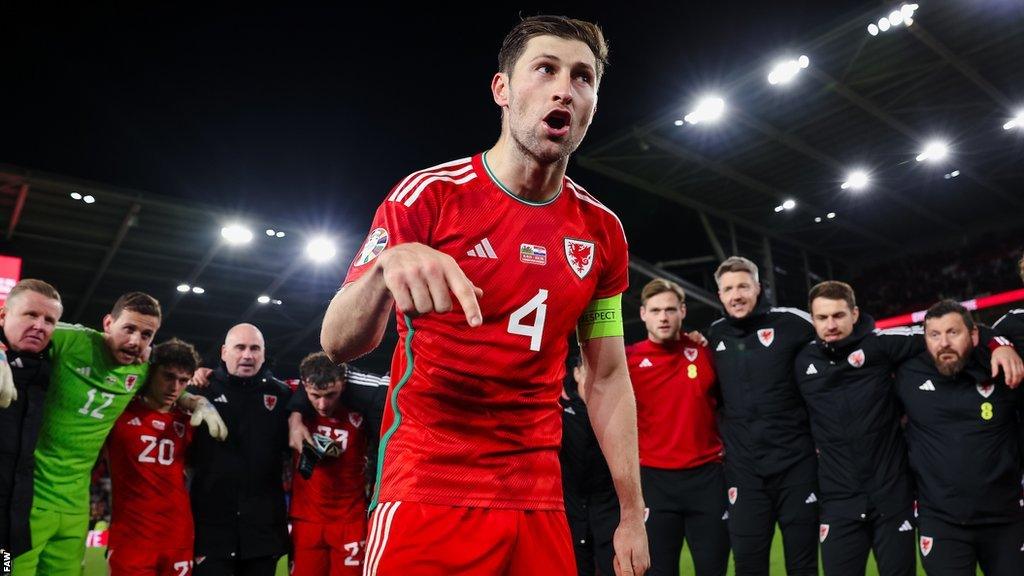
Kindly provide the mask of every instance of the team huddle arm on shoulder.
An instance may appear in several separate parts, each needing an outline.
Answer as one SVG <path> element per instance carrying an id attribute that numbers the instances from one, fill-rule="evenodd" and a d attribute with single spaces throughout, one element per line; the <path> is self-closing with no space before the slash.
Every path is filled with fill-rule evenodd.
<path id="1" fill-rule="evenodd" d="M 979 345 L 983 352 L 982 357 L 990 356 L 991 375 L 994 379 L 1001 372 L 1007 385 L 1012 388 L 1019 386 L 1024 376 L 1024 362 L 1010 340 L 1001 335 L 998 331 L 986 326 L 979 326 Z"/>
<path id="2" fill-rule="evenodd" d="M 895 367 L 927 350 L 923 328 L 919 326 L 903 326 L 884 329 L 877 329 L 875 332 L 880 349 L 887 357 L 891 366 Z"/>
<path id="3" fill-rule="evenodd" d="M 610 470 L 620 505 L 620 522 L 613 539 L 618 574 L 643 574 L 650 562 L 644 520 L 644 503 L 640 488 L 636 404 L 629 377 L 622 335 L 581 339 L 581 348 L 588 378 L 586 403 L 592 427 Z"/>

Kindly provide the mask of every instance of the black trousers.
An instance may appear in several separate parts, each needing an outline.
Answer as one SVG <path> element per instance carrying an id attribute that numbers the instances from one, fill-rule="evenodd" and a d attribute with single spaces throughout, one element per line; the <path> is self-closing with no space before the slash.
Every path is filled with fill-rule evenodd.
<path id="1" fill-rule="evenodd" d="M 724 472 L 720 463 L 711 463 L 689 469 L 667 470 L 641 466 L 641 481 L 643 494 L 648 510 L 646 525 L 652 564 L 647 574 L 651 576 L 679 576 L 680 556 L 685 539 L 693 558 L 696 576 L 724 576 L 727 570 L 729 551 L 729 538 L 726 523 L 726 505 Z"/>
<path id="2" fill-rule="evenodd" d="M 1012 523 L 966 526 L 954 525 L 935 518 L 922 516 L 919 520 L 920 532 L 919 542 L 922 564 L 928 576 L 974 576 L 977 565 L 986 576 L 1018 576 L 1024 572 L 1024 520 Z"/>
<path id="3" fill-rule="evenodd" d="M 873 514 L 862 520 L 844 518 L 823 514 L 819 530 L 822 559 L 825 576 L 864 576 L 869 552 L 874 551 L 879 576 L 912 576 L 916 575 L 915 522 L 911 508 L 902 513 L 888 516 Z"/>
<path id="4" fill-rule="evenodd" d="M 590 494 L 585 504 L 578 510 L 567 510 L 570 529 L 572 535 L 578 576 L 614 576 L 613 565 L 614 550 L 613 545 L 613 536 L 620 519 L 619 502 L 612 486 L 599 493 Z"/>
<path id="5" fill-rule="evenodd" d="M 276 568 L 279 560 L 279 556 L 267 556 L 241 560 L 233 558 L 205 558 L 194 563 L 193 576 L 275 576 Z"/>
<path id="6" fill-rule="evenodd" d="M 782 533 L 787 576 L 816 576 L 818 572 L 818 519 L 816 463 L 811 457 L 780 474 L 763 477 L 751 477 L 726 469 L 729 503 L 728 527 L 735 565 L 735 576 L 769 576 L 771 545 L 777 521 Z"/>

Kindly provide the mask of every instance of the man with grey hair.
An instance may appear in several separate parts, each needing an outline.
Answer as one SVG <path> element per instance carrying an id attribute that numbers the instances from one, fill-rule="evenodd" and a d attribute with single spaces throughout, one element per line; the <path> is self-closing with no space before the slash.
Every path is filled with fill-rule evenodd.
<path id="1" fill-rule="evenodd" d="M 724 260 L 715 273 L 719 297 L 726 315 L 711 325 L 707 338 L 713 353 L 723 399 L 721 429 L 726 451 L 725 468 L 729 506 L 729 531 L 737 575 L 768 575 L 772 539 L 777 521 L 782 531 L 787 575 L 817 575 L 817 550 L 818 516 L 815 454 L 807 413 L 794 379 L 793 366 L 798 351 L 816 335 L 808 314 L 792 308 L 772 308 L 762 296 L 757 267 L 750 259 L 734 256 Z"/>
<path id="2" fill-rule="evenodd" d="M 208 433 L 198 431 L 193 442 L 190 460 L 194 470 L 191 488 L 191 497 L 195 527 L 195 575 L 273 576 L 279 557 L 287 553 L 289 542 L 283 480 L 284 465 L 288 457 L 288 411 L 286 407 L 291 394 L 287 385 L 274 377 L 265 364 L 265 344 L 263 335 L 255 325 L 244 323 L 229 329 L 221 350 L 221 363 L 208 377 L 209 384 L 194 391 L 215 404 L 232 433 L 225 442 L 214 442 Z"/>

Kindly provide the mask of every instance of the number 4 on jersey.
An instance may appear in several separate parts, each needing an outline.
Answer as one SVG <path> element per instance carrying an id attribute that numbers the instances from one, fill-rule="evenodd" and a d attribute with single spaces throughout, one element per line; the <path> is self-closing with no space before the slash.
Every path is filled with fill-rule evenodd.
<path id="1" fill-rule="evenodd" d="M 547 306 L 545 303 L 548 296 L 548 291 L 541 288 L 534 297 L 510 315 L 507 331 L 512 334 L 530 337 L 530 351 L 540 351 Z M 522 323 L 522 320 L 533 312 L 537 312 L 532 325 Z"/>

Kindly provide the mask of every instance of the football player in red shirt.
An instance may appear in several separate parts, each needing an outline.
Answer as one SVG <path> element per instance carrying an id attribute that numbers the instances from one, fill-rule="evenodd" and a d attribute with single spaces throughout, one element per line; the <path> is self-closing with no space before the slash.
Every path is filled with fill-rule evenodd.
<path id="1" fill-rule="evenodd" d="M 192 345 L 175 338 L 154 347 L 147 382 L 116 422 L 107 440 L 107 452 L 110 466 L 112 497 L 112 517 L 107 558 L 112 576 L 132 576 L 139 574 L 185 576 L 191 573 L 193 556 L 193 524 L 189 498 L 185 483 L 185 453 L 192 436 L 191 417 L 175 405 L 199 365 L 200 358 Z"/>
<path id="2" fill-rule="evenodd" d="M 647 525 L 652 563 L 650 574 L 678 575 L 684 536 L 689 544 L 697 576 L 724 576 L 728 564 L 729 542 L 726 521 L 726 491 L 722 462 L 723 449 L 716 422 L 716 378 L 710 353 L 700 343 L 681 333 L 682 323 L 686 316 L 685 293 L 679 285 L 663 279 L 654 279 L 642 289 L 640 314 L 648 333 L 648 338 L 626 348 L 627 360 L 637 403 L 641 476 L 644 499 L 649 508 Z"/>
<path id="3" fill-rule="evenodd" d="M 373 501 L 364 572 L 368 575 L 440 574 L 571 575 L 575 572 L 570 536 L 563 510 L 558 454 L 561 431 L 559 400 L 569 337 L 577 331 L 588 372 L 588 407 L 594 430 L 607 460 L 620 501 L 621 517 L 613 542 L 620 574 L 643 574 L 649 564 L 636 443 L 636 410 L 624 354 L 620 298 L 628 283 L 628 250 L 622 226 L 614 214 L 565 174 L 566 164 L 591 124 L 607 50 L 598 26 L 564 17 L 538 16 L 525 19 L 506 36 L 491 83 L 492 97 L 503 113 L 498 143 L 484 153 L 417 172 L 400 181 L 378 209 L 369 236 L 352 263 L 343 287 L 325 312 L 321 344 L 334 361 L 346 361 L 371 351 L 381 340 L 393 305 L 396 309 L 400 340 L 392 361 L 392 383 L 382 427 L 378 481 Z"/>
<path id="4" fill-rule="evenodd" d="M 322 352 L 306 356 L 300 365 L 300 376 L 306 394 L 316 414 L 303 423 L 311 433 L 328 437 L 337 446 L 338 454 L 326 455 L 314 465 L 308 478 L 297 472 L 293 476 L 290 516 L 292 523 L 293 561 L 292 576 L 359 576 L 362 572 L 363 549 L 366 537 L 366 438 L 361 414 L 347 409 L 340 401 L 344 385 L 344 372 Z"/>

